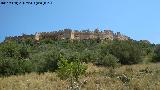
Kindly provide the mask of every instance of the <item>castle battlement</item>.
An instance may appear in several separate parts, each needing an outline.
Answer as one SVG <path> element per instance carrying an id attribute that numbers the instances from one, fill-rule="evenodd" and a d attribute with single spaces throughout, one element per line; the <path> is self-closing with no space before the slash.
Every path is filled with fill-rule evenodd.
<path id="1" fill-rule="evenodd" d="M 114 31 L 108 30 L 100 31 L 97 29 L 93 30 L 95 31 L 84 30 L 80 31 L 68 29 L 65 29 L 60 31 L 48 32 L 36 33 L 35 35 L 35 39 L 38 41 L 44 39 L 60 40 L 63 39 L 78 40 L 90 39 L 94 39 L 109 40 L 115 40 L 113 39 L 122 40 L 128 40 L 129 38 L 129 37 L 124 35 L 119 32 L 115 33 L 112 32 Z"/>
<path id="2" fill-rule="evenodd" d="M 44 39 L 59 40 L 67 39 L 68 41 L 68 39 L 71 40 L 82 40 L 93 39 L 108 40 L 123 40 L 121 41 L 126 40 L 130 39 L 129 38 L 129 37 L 124 35 L 119 32 L 115 33 L 113 31 L 109 30 L 99 31 L 101 30 L 95 29 L 94 31 L 86 30 L 81 30 L 81 31 L 69 29 L 65 29 L 63 30 L 48 32 L 36 32 L 35 35 L 28 35 L 24 34 L 21 36 L 10 36 L 5 38 L 5 41 L 16 40 L 22 40 L 28 38 L 33 38 L 37 41 L 44 40 Z"/>

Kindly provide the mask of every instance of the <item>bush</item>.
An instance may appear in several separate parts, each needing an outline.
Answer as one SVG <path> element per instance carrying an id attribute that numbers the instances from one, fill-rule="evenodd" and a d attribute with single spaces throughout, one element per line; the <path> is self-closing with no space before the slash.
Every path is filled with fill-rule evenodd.
<path id="1" fill-rule="evenodd" d="M 29 53 L 26 46 L 21 46 L 19 50 L 20 58 L 24 59 L 29 58 Z"/>
<path id="2" fill-rule="evenodd" d="M 27 72 L 29 73 L 33 71 L 34 69 L 34 68 L 30 60 L 18 60 L 10 58 L 1 58 L 0 61 L 0 76 L 4 75 L 7 76 L 12 75 L 23 74 Z"/>
<path id="3" fill-rule="evenodd" d="M 102 60 L 98 60 L 98 64 L 101 65 L 108 67 L 113 67 L 114 68 L 118 66 L 118 62 L 119 60 L 114 56 L 110 54 L 107 54 Z"/>
<path id="4" fill-rule="evenodd" d="M 152 62 L 160 62 L 160 45 L 157 45 L 154 51 L 154 56 L 153 54 Z"/>
<path id="5" fill-rule="evenodd" d="M 0 49 L 0 53 L 2 57 L 9 58 L 22 59 L 29 58 L 29 53 L 27 48 L 29 48 L 27 46 L 20 44 L 15 43 L 17 42 L 9 42 L 11 43 L 6 43 L 1 46 Z"/>
<path id="6" fill-rule="evenodd" d="M 10 42 L 12 43 L 6 43 L 1 46 L 0 51 L 2 57 L 6 57 L 15 58 L 19 58 L 19 56 L 17 55 L 19 55 L 18 51 L 19 47 L 19 45 L 14 42 Z"/>
<path id="7" fill-rule="evenodd" d="M 33 55 L 31 59 L 32 59 L 32 63 L 35 65 L 36 69 L 36 71 L 42 73 L 43 72 L 52 71 L 52 72 L 56 70 L 58 68 L 57 64 L 59 59 L 59 53 L 55 50 L 51 50 L 49 51 L 43 52 Z"/>
<path id="8" fill-rule="evenodd" d="M 68 64 L 72 64 L 76 65 L 76 60 L 83 62 L 90 63 L 94 63 L 108 67 L 112 67 L 114 68 L 116 67 L 118 63 L 125 64 L 136 64 L 142 61 L 142 57 L 155 55 L 154 56 L 152 61 L 155 62 L 159 62 L 160 60 L 160 50 L 158 46 L 153 53 L 153 48 L 155 48 L 155 46 L 150 44 L 140 43 L 136 41 L 115 41 L 117 40 L 110 41 L 106 40 L 102 41 L 94 40 L 56 40 L 54 41 L 50 39 L 40 40 L 40 42 L 34 43 L 35 42 L 33 38 L 29 39 L 21 40 L 17 41 L 11 40 L 7 42 L 4 42 L 0 44 L 0 59 L 1 57 L 0 64 L 0 69 L 1 75 L 11 75 L 34 71 L 38 72 L 43 73 L 43 72 L 52 71 L 52 72 L 58 69 L 58 62 L 61 58 L 60 59 L 60 54 L 66 59 Z"/>
<path id="9" fill-rule="evenodd" d="M 81 52 L 80 59 L 81 61 L 86 62 L 86 63 L 91 62 L 95 59 L 95 55 L 93 51 L 91 50 L 83 50 L 85 51 Z"/>
<path id="10" fill-rule="evenodd" d="M 69 62 L 73 62 L 78 59 L 80 58 L 80 53 L 78 52 L 66 50 L 63 54 L 64 58 L 66 58 Z"/>
<path id="11" fill-rule="evenodd" d="M 10 58 L 4 58 L 6 59 L 2 58 L 0 60 L 0 74 L 3 75 L 7 76 L 8 75 L 14 75 L 19 72 L 17 70 L 18 64 L 19 63 L 15 60 Z"/>
<path id="12" fill-rule="evenodd" d="M 110 53 L 118 58 L 120 63 L 123 64 L 136 64 L 142 62 L 142 58 L 141 60 L 142 55 L 142 51 L 143 51 L 141 47 L 134 42 L 130 41 L 115 41 L 111 44 L 107 46 L 109 47 L 107 47 L 109 52 Z"/>
<path id="13" fill-rule="evenodd" d="M 60 60 L 58 63 L 58 68 L 57 72 L 58 76 L 62 79 L 69 79 L 71 86 L 71 88 L 74 88 L 73 83 L 74 85 L 74 82 L 78 83 L 79 81 L 79 77 L 85 73 L 87 68 L 86 67 L 85 65 L 81 63 L 78 59 L 76 60 L 73 61 L 75 62 L 70 62 L 64 58 L 62 56 Z"/>
<path id="14" fill-rule="evenodd" d="M 70 89 L 73 90 L 79 90 L 80 83 L 79 82 L 79 77 L 84 74 L 85 74 L 87 67 L 83 64 L 81 63 L 79 59 L 73 60 L 71 63 L 70 60 L 66 60 L 62 55 L 58 63 L 58 67 L 57 74 L 59 78 L 60 76 L 60 79 L 68 79 L 70 83 Z"/>

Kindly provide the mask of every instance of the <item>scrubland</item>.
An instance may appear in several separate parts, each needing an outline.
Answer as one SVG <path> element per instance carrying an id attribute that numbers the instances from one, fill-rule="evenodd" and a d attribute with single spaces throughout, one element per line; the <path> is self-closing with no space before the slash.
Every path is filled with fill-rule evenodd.
<path id="1" fill-rule="evenodd" d="M 87 64 L 88 68 L 85 75 L 80 78 L 80 82 L 79 89 L 82 90 L 160 90 L 160 64 L 146 64 L 128 65 L 124 65 L 114 69 L 113 68 L 99 67 L 94 65 L 90 63 L 91 64 Z M 33 73 L 31 73 L 23 75 L 19 75 L 6 77 L 1 77 L 0 80 L 0 90 L 69 90 L 69 81 L 67 80 L 60 80 L 59 77 L 57 77 L 56 73 L 48 72 L 47 72 L 43 74 Z"/>

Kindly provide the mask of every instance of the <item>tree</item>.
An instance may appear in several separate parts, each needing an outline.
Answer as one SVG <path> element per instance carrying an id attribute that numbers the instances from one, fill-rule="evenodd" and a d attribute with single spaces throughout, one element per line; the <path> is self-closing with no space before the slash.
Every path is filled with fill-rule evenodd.
<path id="1" fill-rule="evenodd" d="M 143 51 L 141 47 L 139 45 L 134 42 L 130 41 L 114 41 L 114 42 L 108 45 L 107 48 L 110 54 L 111 54 L 117 57 L 118 58 L 120 63 L 123 64 L 136 64 L 142 62 L 142 58 L 141 60 L 142 55 L 142 51 Z"/>
<path id="2" fill-rule="evenodd" d="M 9 43 L 5 43 L 1 46 L 0 51 L 2 57 L 6 57 L 17 58 L 19 57 L 18 54 L 19 56 L 18 52 L 19 44 L 18 46 L 15 42 L 11 42 Z"/>

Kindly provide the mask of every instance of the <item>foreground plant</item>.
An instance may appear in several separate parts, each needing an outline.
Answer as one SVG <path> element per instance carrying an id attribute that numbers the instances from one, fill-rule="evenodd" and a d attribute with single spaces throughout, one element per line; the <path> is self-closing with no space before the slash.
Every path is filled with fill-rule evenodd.
<path id="1" fill-rule="evenodd" d="M 59 77 L 64 80 L 66 80 L 66 79 L 70 81 L 70 89 L 72 90 L 76 90 L 80 88 L 79 85 L 79 79 L 81 75 L 85 74 L 87 67 L 83 64 L 85 63 L 81 63 L 77 58 L 75 61 L 71 62 L 69 62 L 69 60 L 64 59 L 66 58 L 61 57 L 60 61 L 58 63 L 58 68 L 57 72 L 58 76 Z"/>

